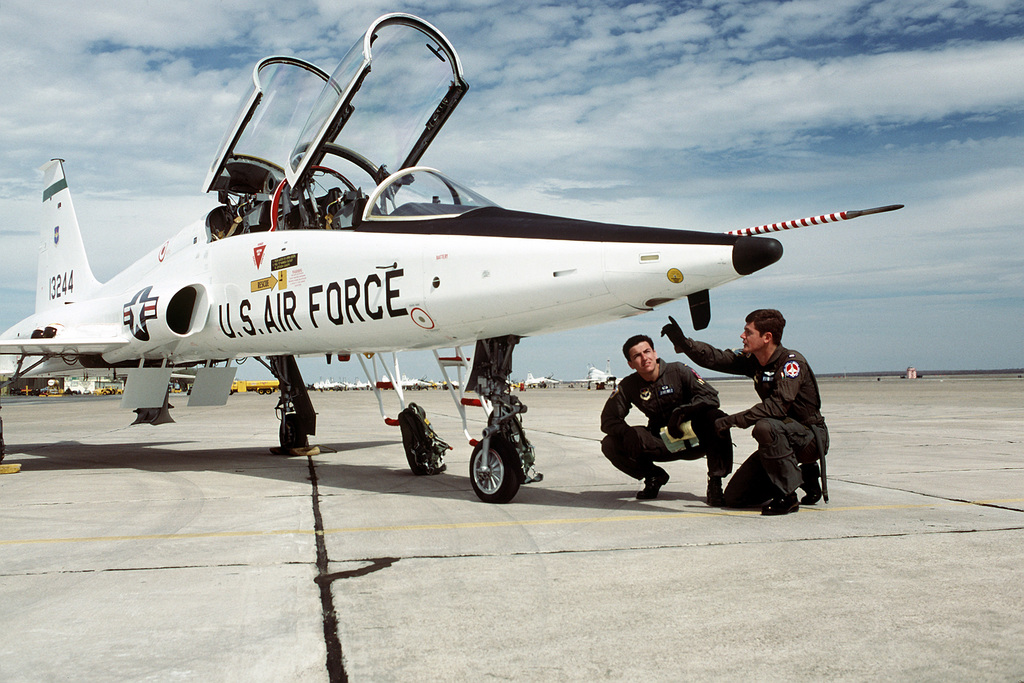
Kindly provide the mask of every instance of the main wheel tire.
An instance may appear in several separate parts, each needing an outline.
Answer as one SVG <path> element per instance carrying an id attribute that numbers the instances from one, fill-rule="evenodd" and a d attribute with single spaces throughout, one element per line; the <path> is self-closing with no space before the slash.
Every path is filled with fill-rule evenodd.
<path id="1" fill-rule="evenodd" d="M 475 494 L 484 502 L 502 504 L 510 502 L 516 495 L 524 478 L 519 457 L 514 448 L 504 437 L 496 435 L 490 438 L 489 449 L 485 454 L 482 449 L 482 442 L 475 447 L 470 460 L 470 477 Z"/>
<path id="2" fill-rule="evenodd" d="M 279 434 L 281 448 L 285 450 L 290 450 L 294 448 L 302 448 L 308 446 L 308 441 L 306 436 L 299 427 L 299 420 L 297 414 L 292 413 L 286 415 L 282 421 Z"/>

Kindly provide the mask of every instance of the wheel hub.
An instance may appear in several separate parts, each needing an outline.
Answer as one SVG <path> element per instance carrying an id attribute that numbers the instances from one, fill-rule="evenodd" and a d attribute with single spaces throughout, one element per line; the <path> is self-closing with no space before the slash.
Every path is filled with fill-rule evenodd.
<path id="1" fill-rule="evenodd" d="M 504 469 L 500 459 L 493 449 L 488 449 L 487 454 L 481 454 L 474 469 L 475 477 L 477 483 L 480 489 L 489 494 L 493 493 L 499 489 L 504 476 Z"/>

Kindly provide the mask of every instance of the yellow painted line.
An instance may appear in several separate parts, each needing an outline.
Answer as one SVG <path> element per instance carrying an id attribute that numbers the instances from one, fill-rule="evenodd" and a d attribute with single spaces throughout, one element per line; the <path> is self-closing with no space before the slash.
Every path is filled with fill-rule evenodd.
<path id="1" fill-rule="evenodd" d="M 709 508 L 706 512 L 688 512 L 649 514 L 645 515 L 639 514 L 597 517 L 526 520 L 517 520 L 422 524 L 366 527 L 333 528 L 324 530 L 324 535 L 372 532 L 440 530 L 449 530 L 527 526 L 589 524 L 603 522 L 656 521 L 691 517 L 760 515 L 759 510 L 725 510 Z"/>
<path id="2" fill-rule="evenodd" d="M 992 499 L 994 500 L 960 501 L 948 501 L 940 503 L 918 504 L 899 504 L 864 506 L 846 506 L 818 505 L 813 508 L 805 506 L 801 509 L 808 510 L 815 509 L 826 512 L 832 511 L 836 512 L 843 511 L 916 509 L 951 506 L 982 506 L 1002 504 L 1024 503 L 1024 499 Z"/>
<path id="3" fill-rule="evenodd" d="M 390 525 L 330 528 L 320 532 L 309 529 L 290 529 L 131 535 L 0 540 L 0 546 L 44 544 L 141 541 L 150 540 L 184 540 L 218 538 L 237 538 L 267 536 L 335 535 L 371 533 L 543 526 L 548 525 L 574 525 L 613 522 L 644 522 L 673 520 L 693 517 L 760 516 L 759 510 L 729 510 L 709 507 L 706 511 L 620 515 L 595 517 L 519 520 Z M 1014 498 L 960 502 L 940 502 L 925 504 L 903 504 L 844 507 L 820 504 L 814 507 L 804 506 L 804 511 L 836 512 L 925 509 L 929 508 L 1024 503 L 1024 498 Z"/>
<path id="4" fill-rule="evenodd" d="M 0 474 L 11 474 L 18 473 L 21 469 L 21 464 L 15 463 L 14 464 L 0 465 Z"/>

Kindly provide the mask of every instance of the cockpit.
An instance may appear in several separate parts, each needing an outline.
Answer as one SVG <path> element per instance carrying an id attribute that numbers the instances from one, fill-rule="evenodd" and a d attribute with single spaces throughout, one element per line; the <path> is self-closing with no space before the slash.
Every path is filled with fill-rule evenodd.
<path id="1" fill-rule="evenodd" d="M 474 209 L 495 205 L 484 197 L 446 177 L 434 169 L 423 167 L 414 167 L 397 172 L 381 183 L 370 197 L 364 215 L 364 220 L 407 220 L 419 218 L 429 219 L 458 216 Z"/>
<path id="2" fill-rule="evenodd" d="M 245 232 L 302 229 L 354 229 L 363 221 L 451 217 L 492 203 L 434 170 L 415 166 L 468 89 L 457 53 L 446 38 L 429 23 L 408 14 L 388 14 L 376 20 L 330 74 L 307 61 L 289 57 L 267 57 L 254 68 L 252 86 L 246 94 L 205 180 L 205 190 L 218 193 L 221 205 L 207 218 L 213 240 Z"/>

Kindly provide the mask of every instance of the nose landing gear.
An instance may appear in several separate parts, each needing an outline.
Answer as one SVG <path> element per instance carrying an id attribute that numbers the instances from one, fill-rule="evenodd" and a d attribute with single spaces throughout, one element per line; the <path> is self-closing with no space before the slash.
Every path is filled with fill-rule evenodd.
<path id="1" fill-rule="evenodd" d="M 475 447 L 470 462 L 470 477 L 475 493 L 482 501 L 492 503 L 507 503 L 514 498 L 521 485 L 542 480 L 543 475 L 535 471 L 535 451 L 527 438 L 519 416 L 528 409 L 519 399 L 511 394 L 509 378 L 511 373 L 512 353 L 520 338 L 511 335 L 477 341 L 473 369 L 466 387 L 490 402 L 492 408 L 482 439 Z"/>

